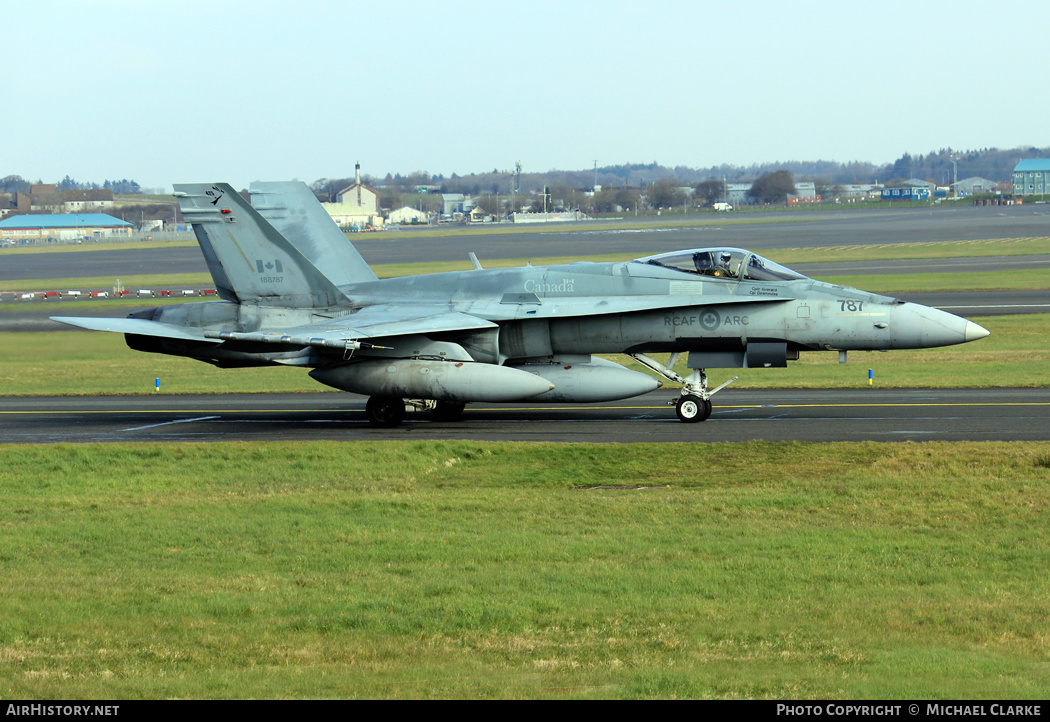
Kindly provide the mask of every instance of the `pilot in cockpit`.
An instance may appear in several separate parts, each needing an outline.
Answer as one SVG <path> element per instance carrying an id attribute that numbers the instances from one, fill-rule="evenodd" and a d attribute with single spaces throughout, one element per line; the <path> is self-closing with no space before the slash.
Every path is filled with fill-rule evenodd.
<path id="1" fill-rule="evenodd" d="M 731 254 L 727 251 L 723 251 L 720 256 L 718 265 L 715 269 L 713 275 L 720 277 L 735 277 L 730 267 L 730 262 L 732 258 Z"/>
<path id="2" fill-rule="evenodd" d="M 723 251 L 716 261 L 716 253 L 711 251 L 698 251 L 693 254 L 693 263 L 698 274 L 707 276 L 720 277 L 734 277 L 729 265 L 732 258 L 730 253 Z"/>

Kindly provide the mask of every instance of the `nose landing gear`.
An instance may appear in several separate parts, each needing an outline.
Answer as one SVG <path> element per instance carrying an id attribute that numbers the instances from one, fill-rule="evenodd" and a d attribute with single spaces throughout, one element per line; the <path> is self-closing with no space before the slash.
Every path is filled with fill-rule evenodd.
<path id="1" fill-rule="evenodd" d="M 734 377 L 713 390 L 708 390 L 708 380 L 704 369 L 694 369 L 688 377 L 683 377 L 673 370 L 679 354 L 672 353 L 666 365 L 643 354 L 627 354 L 627 355 L 670 381 L 682 384 L 681 396 L 675 402 L 671 402 L 676 408 L 676 413 L 680 421 L 687 423 L 695 423 L 703 421 L 710 417 L 712 410 L 711 397 L 739 378 Z"/>
<path id="2" fill-rule="evenodd" d="M 680 396 L 676 403 L 676 413 L 680 421 L 688 423 L 693 423 L 706 420 L 710 416 L 712 409 L 712 405 L 710 401 L 691 394 Z"/>

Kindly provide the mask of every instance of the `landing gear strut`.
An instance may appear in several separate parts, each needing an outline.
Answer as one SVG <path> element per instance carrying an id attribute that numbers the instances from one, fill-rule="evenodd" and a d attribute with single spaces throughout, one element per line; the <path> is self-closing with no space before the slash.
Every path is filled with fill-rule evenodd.
<path id="1" fill-rule="evenodd" d="M 695 423 L 703 421 L 710 417 L 712 410 L 711 397 L 740 377 L 734 377 L 713 390 L 708 390 L 708 380 L 704 369 L 693 369 L 689 377 L 682 377 L 673 370 L 679 354 L 673 352 L 665 365 L 643 354 L 627 354 L 627 355 L 670 381 L 682 384 L 681 396 L 674 403 L 679 420 L 686 423 Z"/>

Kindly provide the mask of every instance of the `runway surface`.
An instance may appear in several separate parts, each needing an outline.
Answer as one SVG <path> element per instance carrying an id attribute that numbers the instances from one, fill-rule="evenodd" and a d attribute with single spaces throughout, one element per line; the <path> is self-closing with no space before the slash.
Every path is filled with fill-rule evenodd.
<path id="1" fill-rule="evenodd" d="M 371 428 L 364 417 L 365 397 L 340 393 L 189 396 L 66 397 L 0 397 L 0 443 L 23 443 L 285 441 L 447 440 L 622 443 L 651 442 L 722 442 L 756 440 L 821 442 L 840 441 L 1050 441 L 1050 389 L 920 389 L 906 390 L 862 388 L 839 390 L 727 390 L 715 396 L 713 416 L 706 422 L 690 424 L 679 423 L 669 402 L 677 398 L 678 391 L 663 390 L 627 401 L 587 405 L 470 404 L 461 422 L 433 422 L 425 412 L 409 414 L 403 426 L 387 430 Z"/>
<path id="2" fill-rule="evenodd" d="M 867 211 L 827 211 L 757 214 L 708 218 L 714 225 L 669 227 L 626 228 L 638 220 L 627 218 L 620 222 L 598 221 L 561 228 L 543 228 L 494 232 L 483 227 L 455 236 L 422 234 L 402 235 L 396 231 L 355 235 L 351 241 L 370 265 L 461 260 L 468 269 L 468 252 L 475 251 L 483 265 L 486 260 L 622 254 L 627 258 L 674 250 L 715 245 L 739 247 L 757 251 L 781 248 L 934 242 L 1043 237 L 1050 235 L 1050 206 L 993 206 L 948 209 L 911 209 Z M 114 251 L 79 251 L 75 253 L 0 254 L 0 281 L 27 281 L 27 288 L 40 285 L 30 282 L 56 278 L 117 277 L 145 274 L 208 273 L 198 247 Z M 799 264 L 796 270 L 813 276 L 863 273 L 998 272 L 1019 268 L 1050 268 L 1050 256 L 1036 256 L 1019 260 L 1006 257 L 974 261 L 970 259 L 854 264 Z"/>

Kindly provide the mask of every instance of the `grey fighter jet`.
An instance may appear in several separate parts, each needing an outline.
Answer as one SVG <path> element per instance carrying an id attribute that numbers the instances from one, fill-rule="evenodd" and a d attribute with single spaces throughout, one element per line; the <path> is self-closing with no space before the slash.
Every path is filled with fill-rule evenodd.
<path id="1" fill-rule="evenodd" d="M 474 270 L 379 280 L 303 183 L 253 183 L 251 204 L 226 183 L 175 185 L 179 206 L 194 230 L 222 301 L 170 305 L 137 312 L 124 319 L 53 317 L 57 321 L 88 329 L 123 333 L 132 349 L 190 357 L 226 368 L 277 365 L 306 367 L 313 379 L 335 388 L 369 396 L 365 414 L 374 426 L 398 426 L 408 408 L 430 409 L 436 419 L 457 420 L 468 402 L 601 402 L 640 396 L 661 386 L 659 380 L 594 355 L 623 353 L 683 388 L 675 408 L 682 422 L 702 422 L 711 414 L 711 397 L 727 384 L 709 390 L 706 368 L 782 367 L 805 351 L 849 351 L 929 348 L 969 342 L 989 335 L 980 325 L 936 309 L 810 279 L 749 251 L 735 248 L 702 248 L 652 255 L 621 263 L 583 263 L 484 270 L 476 261 Z M 677 359 L 685 351 L 690 372 L 684 377 L 673 371 Z M 669 352 L 666 364 L 650 356 Z"/>

